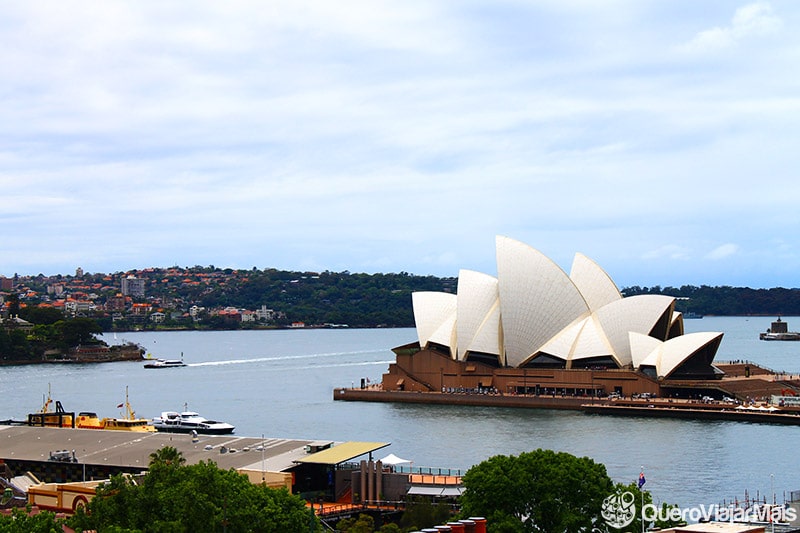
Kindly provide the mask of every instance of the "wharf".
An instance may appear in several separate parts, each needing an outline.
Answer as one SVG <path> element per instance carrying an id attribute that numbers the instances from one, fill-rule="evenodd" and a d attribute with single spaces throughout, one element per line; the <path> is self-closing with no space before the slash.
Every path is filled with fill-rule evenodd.
<path id="1" fill-rule="evenodd" d="M 662 418 L 680 418 L 700 420 L 725 420 L 745 422 L 770 423 L 792 425 L 800 425 L 800 416 L 795 410 L 778 411 L 738 409 L 733 405 L 725 407 L 719 405 L 711 406 L 705 406 L 701 404 L 644 405 L 618 404 L 614 403 L 604 404 L 586 404 L 582 406 L 585 413 L 589 414 Z"/>
<path id="2" fill-rule="evenodd" d="M 149 466 L 150 454 L 166 446 L 174 447 L 182 454 L 188 464 L 195 464 L 201 461 L 214 461 L 221 469 L 252 470 L 262 472 L 281 472 L 295 466 L 295 461 L 308 456 L 308 446 L 316 445 L 320 441 L 249 437 L 200 435 L 195 439 L 190 435 L 158 432 L 150 433 L 88 429 L 57 428 L 22 426 L 0 426 L 0 460 L 15 472 L 30 471 L 42 479 L 58 482 L 108 478 L 111 474 L 128 473 L 136 474 L 145 471 Z M 51 453 L 61 451 L 66 460 L 50 461 Z"/>
<path id="3" fill-rule="evenodd" d="M 334 389 L 334 400 L 347 401 L 360 401 L 398 403 L 416 403 L 434 405 L 453 405 L 507 407 L 559 409 L 574 410 L 581 410 L 583 404 L 590 400 L 589 396 L 518 395 L 506 394 L 422 392 L 412 391 L 389 391 L 374 387 L 365 389 L 351 388 L 340 388 Z"/>
<path id="4" fill-rule="evenodd" d="M 379 388 L 355 389 L 334 389 L 334 399 L 344 401 L 360 401 L 427 404 L 432 405 L 450 405 L 579 410 L 589 414 L 682 418 L 706 420 L 710 419 L 795 425 L 800 425 L 800 407 L 787 407 L 773 411 L 762 409 L 744 409 L 733 403 L 672 399 L 622 399 L 610 400 L 603 398 L 592 399 L 586 396 L 570 396 L 483 394 L 395 391 L 385 391 Z"/>

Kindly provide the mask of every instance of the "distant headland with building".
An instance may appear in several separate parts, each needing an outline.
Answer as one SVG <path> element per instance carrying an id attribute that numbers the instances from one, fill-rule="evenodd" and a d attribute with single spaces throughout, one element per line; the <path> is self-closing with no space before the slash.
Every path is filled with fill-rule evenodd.
<path id="1" fill-rule="evenodd" d="M 341 325 L 352 327 L 414 327 L 411 293 L 427 291 L 453 293 L 457 291 L 458 277 L 438 277 L 405 273 L 372 273 L 287 271 L 270 268 L 245 270 L 213 267 L 176 267 L 136 269 L 108 274 L 86 272 L 78 267 L 74 274 L 42 275 L 0 275 L 0 313 L 7 313 L 12 295 L 17 297 L 24 316 L 24 308 L 47 307 L 59 310 L 66 316 L 91 318 L 98 321 L 104 332 L 146 329 L 238 329 L 242 328 Z M 641 295 L 663 295 L 675 298 L 675 310 L 683 314 L 684 319 L 705 316 L 800 316 L 800 289 L 786 288 L 762 289 L 684 285 L 680 287 L 624 287 L 619 292 L 627 297 Z"/>

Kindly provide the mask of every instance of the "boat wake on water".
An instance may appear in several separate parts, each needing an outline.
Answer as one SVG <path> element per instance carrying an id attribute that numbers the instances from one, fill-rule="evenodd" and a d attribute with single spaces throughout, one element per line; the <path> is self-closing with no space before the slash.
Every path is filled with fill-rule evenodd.
<path id="1" fill-rule="evenodd" d="M 236 359 L 216 361 L 209 361 L 197 363 L 191 363 L 186 366 L 210 366 L 255 363 L 264 362 L 285 361 L 326 357 L 338 357 L 346 355 L 353 355 L 373 353 L 381 353 L 383 350 L 361 350 L 363 351 L 345 352 L 323 353 L 296 355 L 261 357 L 246 359 Z"/>
<path id="2" fill-rule="evenodd" d="M 385 361 L 377 361 L 359 362 L 343 363 L 339 363 L 316 365 L 311 365 L 299 367 L 294 368 L 300 370 L 304 369 L 325 368 L 352 367 L 359 366 L 384 365 L 390 364 L 395 362 L 392 360 Z"/>

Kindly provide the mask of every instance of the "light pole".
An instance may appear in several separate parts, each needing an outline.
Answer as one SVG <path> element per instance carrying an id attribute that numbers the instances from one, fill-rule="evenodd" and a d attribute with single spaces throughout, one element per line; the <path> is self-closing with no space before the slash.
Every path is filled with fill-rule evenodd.
<path id="1" fill-rule="evenodd" d="M 770 515 L 771 533 L 774 533 L 774 522 L 775 518 L 774 507 L 775 503 L 774 484 L 774 474 L 770 473 L 771 487 L 771 492 L 772 502 L 769 508 Z"/>

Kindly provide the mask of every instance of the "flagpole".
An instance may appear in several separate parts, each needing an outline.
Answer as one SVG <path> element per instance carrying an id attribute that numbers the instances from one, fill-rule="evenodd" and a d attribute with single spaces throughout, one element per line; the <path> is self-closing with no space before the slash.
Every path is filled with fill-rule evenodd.
<path id="1" fill-rule="evenodd" d="M 645 482 L 644 479 L 644 474 L 643 472 L 644 468 L 642 465 L 640 472 L 639 485 L 641 500 L 640 518 L 641 522 L 641 529 L 642 533 L 645 533 L 644 516 L 644 493 L 643 486 Z"/>
<path id="2" fill-rule="evenodd" d="M 640 491 L 641 495 L 641 518 L 640 516 L 641 522 L 641 527 L 642 533 L 645 533 L 644 518 L 644 491 L 642 490 Z"/>

